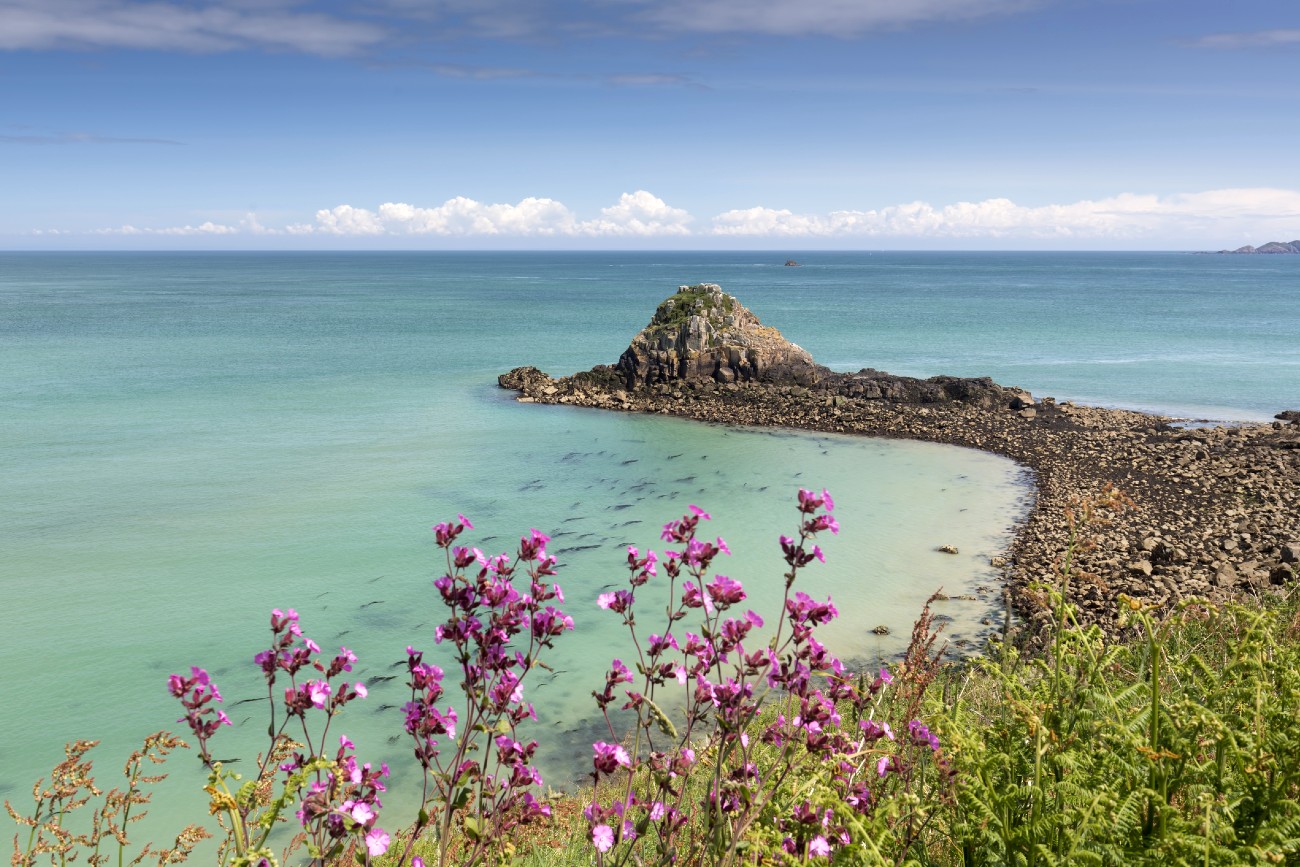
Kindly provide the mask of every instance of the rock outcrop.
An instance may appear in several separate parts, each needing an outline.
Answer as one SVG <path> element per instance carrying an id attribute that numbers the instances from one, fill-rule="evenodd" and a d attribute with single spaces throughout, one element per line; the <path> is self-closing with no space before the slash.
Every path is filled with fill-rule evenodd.
<path id="1" fill-rule="evenodd" d="M 722 383 L 753 381 L 805 385 L 815 384 L 827 371 L 815 364 L 808 352 L 785 339 L 777 329 L 763 325 L 754 314 L 714 283 L 680 287 L 677 292 L 659 305 L 650 323 L 634 339 L 617 363 L 628 388 L 674 382 L 706 380 Z"/>

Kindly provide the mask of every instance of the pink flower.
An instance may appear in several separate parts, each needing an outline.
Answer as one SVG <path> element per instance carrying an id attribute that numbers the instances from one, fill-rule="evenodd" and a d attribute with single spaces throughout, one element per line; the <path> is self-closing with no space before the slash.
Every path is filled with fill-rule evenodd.
<path id="1" fill-rule="evenodd" d="M 375 827 L 365 835 L 365 842 L 368 854 L 372 857 L 378 857 L 386 852 L 390 843 L 390 836 L 381 828 Z"/>
<path id="2" fill-rule="evenodd" d="M 468 518 L 462 514 L 458 514 L 458 521 L 462 524 L 465 529 L 474 529 L 474 526 Z"/>
<path id="3" fill-rule="evenodd" d="M 374 818 L 375 814 L 368 804 L 364 802 L 357 802 L 351 808 L 349 813 L 353 820 L 360 825 L 364 825 L 370 820 Z"/>
<path id="4" fill-rule="evenodd" d="M 594 757 L 593 762 L 596 770 L 607 774 L 612 773 L 619 767 L 630 767 L 631 763 L 630 757 L 625 748 L 620 745 L 596 741 L 593 745 Z"/>
<path id="5" fill-rule="evenodd" d="M 362 683 L 356 683 L 354 687 L 357 696 L 364 699 L 368 696 L 368 688 Z"/>
<path id="6" fill-rule="evenodd" d="M 744 600 L 746 596 L 741 583 L 724 575 L 718 574 L 714 581 L 707 585 L 706 589 L 713 602 L 720 604 L 732 604 Z"/>
<path id="7" fill-rule="evenodd" d="M 308 685 L 309 694 L 312 705 L 318 708 L 325 708 L 331 693 L 331 688 L 328 683 L 321 681 L 311 681 Z"/>
<path id="8" fill-rule="evenodd" d="M 594 827 L 592 831 L 592 841 L 596 848 L 602 853 L 608 852 L 612 847 L 614 843 L 614 834 L 612 829 L 607 825 L 602 823 Z"/>
<path id="9" fill-rule="evenodd" d="M 809 855 L 813 856 L 824 857 L 830 855 L 830 847 L 826 839 L 822 836 L 818 835 L 809 844 L 808 849 Z"/>
<path id="10" fill-rule="evenodd" d="M 695 515 L 695 516 L 704 520 L 711 520 L 711 515 L 699 507 L 693 504 L 688 506 L 689 511 Z"/>

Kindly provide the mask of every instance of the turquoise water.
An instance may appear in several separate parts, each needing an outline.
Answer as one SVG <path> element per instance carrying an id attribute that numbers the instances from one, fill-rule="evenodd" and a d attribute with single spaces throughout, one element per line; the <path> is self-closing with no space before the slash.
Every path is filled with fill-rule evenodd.
<path id="1" fill-rule="evenodd" d="M 0 711 L 0 797 L 21 797 L 73 737 L 101 737 L 104 782 L 144 734 L 173 725 L 177 711 L 162 689 L 166 674 L 196 663 L 211 668 L 231 704 L 260 693 L 249 659 L 264 641 L 269 608 L 296 606 L 307 632 L 328 649 L 344 643 L 361 657 L 360 673 L 386 677 L 408 643 L 430 647 L 437 616 L 429 583 L 439 569 L 428 525 L 463 511 L 477 522 L 473 545 L 502 551 L 531 526 L 551 533 L 576 630 L 558 648 L 555 678 L 535 687 L 547 779 L 565 783 L 586 766 L 595 711 L 589 697 L 610 657 L 626 653 L 612 616 L 594 607 L 595 594 L 623 577 L 621 546 L 658 546 L 657 528 L 693 502 L 708 508 L 736 553 L 722 570 L 745 581 L 761 613 L 779 600 L 778 533 L 791 531 L 796 487 L 831 488 L 845 532 L 827 545 L 830 563 L 809 572 L 806 591 L 834 598 L 844 615 L 827 633 L 841 655 L 864 662 L 895 653 L 922 600 L 941 584 L 953 596 L 994 580 L 986 559 L 1002 548 L 1027 503 L 1027 477 L 1009 461 L 965 450 L 919 444 L 734 429 L 665 418 L 518 404 L 494 385 L 497 373 L 528 363 L 558 375 L 614 360 L 660 300 L 682 282 L 716 281 L 824 363 L 841 370 L 872 366 L 900 373 L 985 375 L 1047 395 L 1217 418 L 1258 419 L 1300 404 L 1299 314 L 1294 299 L 1300 259 L 1130 254 L 796 254 L 803 268 L 781 268 L 787 254 L 0 254 L 0 586 L 6 600 Z M 368 702 L 350 707 L 339 728 L 357 739 L 363 757 L 401 764 L 400 679 L 377 683 Z M 161 826 L 202 809 L 189 762 L 172 767 L 187 778 L 155 812 Z M 975 640 L 986 630 L 987 605 L 953 600 L 943 607 L 954 636 Z M 252 754 L 259 720 L 249 703 L 231 712 L 244 729 L 222 733 L 222 754 Z M 957 544 L 959 557 L 935 553 L 937 544 Z M 881 639 L 868 631 L 883 622 L 895 634 Z M 400 777 L 390 801 L 404 804 Z"/>

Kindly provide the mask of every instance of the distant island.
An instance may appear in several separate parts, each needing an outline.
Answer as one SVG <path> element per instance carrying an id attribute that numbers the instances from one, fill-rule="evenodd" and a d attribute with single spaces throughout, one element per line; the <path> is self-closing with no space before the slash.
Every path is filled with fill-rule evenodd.
<path id="1" fill-rule="evenodd" d="M 1219 253 L 1230 254 L 1300 254 L 1300 240 L 1289 242 L 1270 242 L 1258 247 L 1247 245 L 1234 250 L 1220 250 Z"/>

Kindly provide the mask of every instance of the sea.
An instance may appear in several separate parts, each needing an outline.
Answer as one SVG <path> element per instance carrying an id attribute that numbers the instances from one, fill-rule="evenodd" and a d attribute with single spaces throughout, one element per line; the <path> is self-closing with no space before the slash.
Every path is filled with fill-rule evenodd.
<path id="1" fill-rule="evenodd" d="M 662 550 L 659 528 L 695 504 L 712 514 L 705 531 L 730 545 L 717 570 L 745 582 L 750 607 L 773 623 L 783 593 L 778 535 L 795 530 L 797 489 L 831 490 L 843 532 L 823 541 L 828 562 L 806 568 L 797 588 L 832 600 L 842 614 L 822 637 L 849 665 L 867 669 L 896 658 L 925 599 L 942 587 L 936 608 L 956 654 L 973 651 L 1002 619 L 995 558 L 1033 502 L 1031 473 L 1002 457 L 940 445 L 697 423 L 661 416 L 517 403 L 495 377 L 524 364 L 561 376 L 615 360 L 661 301 L 682 284 L 714 281 L 833 370 L 872 368 L 913 376 L 987 376 L 1044 397 L 1167 413 L 1192 423 L 1262 421 L 1300 402 L 1300 256 L 1228 256 L 1175 253 L 780 252 L 236 253 L 0 253 L 0 795 L 22 810 L 69 740 L 95 739 L 100 786 L 120 785 L 122 762 L 148 733 L 178 727 L 179 707 L 164 689 L 169 673 L 208 668 L 236 725 L 217 734 L 213 751 L 247 769 L 265 743 L 265 691 L 251 657 L 268 643 L 270 609 L 296 607 L 305 632 L 326 649 L 351 648 L 371 696 L 346 708 L 330 730 L 355 739 L 361 759 L 393 768 L 384 823 L 395 829 L 411 821 L 419 783 L 402 730 L 405 647 L 449 663 L 433 636 L 442 615 L 431 583 L 446 567 L 429 527 L 463 512 L 475 525 L 464 541 L 491 553 L 510 551 L 531 527 L 551 535 L 567 610 L 576 625 L 525 687 L 539 718 L 529 729 L 548 785 L 573 787 L 590 768 L 591 741 L 611 738 L 591 698 L 612 658 L 632 658 L 629 635 L 595 597 L 625 581 L 625 546 Z M 198 760 L 184 752 L 172 758 L 141 834 L 162 838 L 207 813 Z M 640 619 L 643 631 L 662 631 L 651 611 Z"/>

